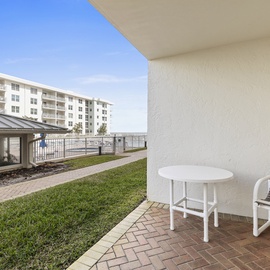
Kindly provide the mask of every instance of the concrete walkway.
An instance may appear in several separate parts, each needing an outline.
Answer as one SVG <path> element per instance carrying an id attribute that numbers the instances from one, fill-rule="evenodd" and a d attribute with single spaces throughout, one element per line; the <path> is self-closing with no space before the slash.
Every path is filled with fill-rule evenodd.
<path id="1" fill-rule="evenodd" d="M 26 195 L 58 185 L 65 183 L 91 175 L 114 168 L 131 163 L 132 162 L 145 158 L 147 155 L 147 150 L 130 153 L 122 154 L 127 157 L 120 159 L 100 164 L 80 169 L 57 174 L 41 178 L 4 187 L 0 187 L 0 202 L 2 202 Z"/>

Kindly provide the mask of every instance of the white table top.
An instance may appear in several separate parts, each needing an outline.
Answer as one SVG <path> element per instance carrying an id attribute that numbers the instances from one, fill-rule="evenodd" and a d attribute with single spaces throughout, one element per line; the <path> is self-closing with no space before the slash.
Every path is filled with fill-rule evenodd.
<path id="1" fill-rule="evenodd" d="M 203 166 L 185 165 L 178 165 L 176 166 L 170 166 L 162 168 L 161 167 L 158 171 L 159 175 L 165 178 L 173 180 L 180 181 L 199 183 L 215 183 L 227 181 L 233 179 L 233 173 L 229 171 L 223 169 L 212 167 Z"/>

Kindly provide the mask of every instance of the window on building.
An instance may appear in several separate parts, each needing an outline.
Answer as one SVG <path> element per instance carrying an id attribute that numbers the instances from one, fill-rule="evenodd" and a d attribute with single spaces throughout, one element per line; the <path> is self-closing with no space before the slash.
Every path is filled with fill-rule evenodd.
<path id="1" fill-rule="evenodd" d="M 103 104 L 102 106 L 103 108 L 107 108 L 107 104 Z"/>
<path id="2" fill-rule="evenodd" d="M 92 111 L 92 108 L 90 108 L 90 111 Z"/>
<path id="3" fill-rule="evenodd" d="M 71 110 L 73 110 L 73 105 L 68 105 L 68 109 Z"/>
<path id="4" fill-rule="evenodd" d="M 35 108 L 31 108 L 30 111 L 31 114 L 33 115 L 37 115 L 37 109 Z"/>
<path id="5" fill-rule="evenodd" d="M 97 119 L 99 119 L 99 116 L 97 116 Z"/>
<path id="6" fill-rule="evenodd" d="M 83 108 L 81 107 L 78 108 L 79 111 L 83 111 Z"/>
<path id="7" fill-rule="evenodd" d="M 99 109 L 97 109 L 97 112 L 99 112 Z"/>
<path id="8" fill-rule="evenodd" d="M 73 102 L 73 97 L 68 97 L 68 101 L 71 102 Z"/>
<path id="9" fill-rule="evenodd" d="M 92 101 L 89 101 L 90 106 L 92 103 Z"/>
<path id="10" fill-rule="evenodd" d="M 69 113 L 68 116 L 69 118 L 73 118 L 73 113 Z"/>
<path id="11" fill-rule="evenodd" d="M 82 99 L 80 99 L 78 100 L 79 104 L 82 104 L 83 100 L 82 102 Z"/>
<path id="12" fill-rule="evenodd" d="M 31 98 L 30 101 L 31 104 L 35 104 L 36 106 L 37 102 L 37 99 L 35 98 Z"/>
<path id="13" fill-rule="evenodd" d="M 72 121 L 68 121 L 68 125 L 69 127 L 73 126 L 73 122 Z"/>
<path id="14" fill-rule="evenodd" d="M 92 122 L 90 122 L 90 126 L 92 126 Z"/>
<path id="15" fill-rule="evenodd" d="M 92 117 L 92 115 L 90 115 L 90 120 Z"/>
<path id="16" fill-rule="evenodd" d="M 85 120 L 88 120 L 88 115 L 85 115 Z"/>
<path id="17" fill-rule="evenodd" d="M 35 88 L 30 88 L 31 94 L 35 94 L 36 96 L 37 92 L 37 89 Z"/>
<path id="18" fill-rule="evenodd" d="M 97 105 L 99 105 L 99 102 L 97 102 Z"/>
<path id="19" fill-rule="evenodd" d="M 103 122 L 104 121 L 107 121 L 107 117 L 102 117 Z"/>
<path id="20" fill-rule="evenodd" d="M 19 113 L 20 111 L 20 107 L 18 106 L 12 106 L 11 109 L 11 111 L 15 113 Z"/>
<path id="21" fill-rule="evenodd" d="M 88 122 L 85 123 L 85 124 L 86 129 L 87 128 L 89 127 Z"/>
<path id="22" fill-rule="evenodd" d="M 102 114 L 105 114 L 106 116 L 107 112 L 106 110 L 102 110 Z"/>
<path id="23" fill-rule="evenodd" d="M 20 89 L 20 88 L 19 84 L 11 83 L 11 89 L 17 91 L 21 90 Z"/>
<path id="24" fill-rule="evenodd" d="M 83 115 L 80 114 L 78 117 L 79 119 L 83 119 Z"/>
<path id="25" fill-rule="evenodd" d="M 97 122 L 97 125 L 99 125 L 99 122 Z"/>
<path id="26" fill-rule="evenodd" d="M 20 101 L 20 97 L 21 96 L 17 95 L 12 94 L 12 98 L 11 96 L 12 101 L 19 102 Z"/>

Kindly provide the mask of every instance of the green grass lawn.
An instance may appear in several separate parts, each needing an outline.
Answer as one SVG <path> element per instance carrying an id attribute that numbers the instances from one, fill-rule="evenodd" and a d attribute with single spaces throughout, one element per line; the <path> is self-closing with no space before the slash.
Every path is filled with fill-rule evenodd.
<path id="1" fill-rule="evenodd" d="M 65 269 L 108 232 L 145 199 L 146 193 L 146 159 L 139 161 L 78 180 L 42 191 L 20 198 L 5 202 L 0 204 L 0 269 L 11 270 L 36 269 Z"/>
<path id="2" fill-rule="evenodd" d="M 102 163 L 119 159 L 124 158 L 125 158 L 124 156 L 110 155 L 101 155 L 97 156 L 92 156 L 80 157 L 73 159 L 68 160 L 63 162 L 64 164 L 68 165 L 69 168 L 68 169 L 70 170 L 83 168 L 84 167 L 96 165 Z"/>
<path id="3" fill-rule="evenodd" d="M 141 148 L 137 148 L 129 150 L 124 151 L 124 153 L 130 153 L 144 150 L 147 150 L 147 148 L 145 147 Z"/>

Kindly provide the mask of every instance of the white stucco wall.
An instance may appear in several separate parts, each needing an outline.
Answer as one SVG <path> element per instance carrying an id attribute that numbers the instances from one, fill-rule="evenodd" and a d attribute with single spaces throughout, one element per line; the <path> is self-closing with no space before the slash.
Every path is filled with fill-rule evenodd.
<path id="1" fill-rule="evenodd" d="M 252 194 L 255 181 L 270 172 L 270 39 L 259 40 L 231 45 L 153 61 L 149 61 L 149 74 L 148 163 L 148 198 L 153 201 L 169 203 L 169 182 L 159 176 L 157 172 L 160 167 L 179 164 L 189 164 L 213 166 L 231 170 L 235 176 L 235 181 L 219 184 L 218 188 L 220 205 L 219 212 L 252 216 Z M 191 185 L 188 190 L 196 197 L 202 197 L 201 185 Z"/>

